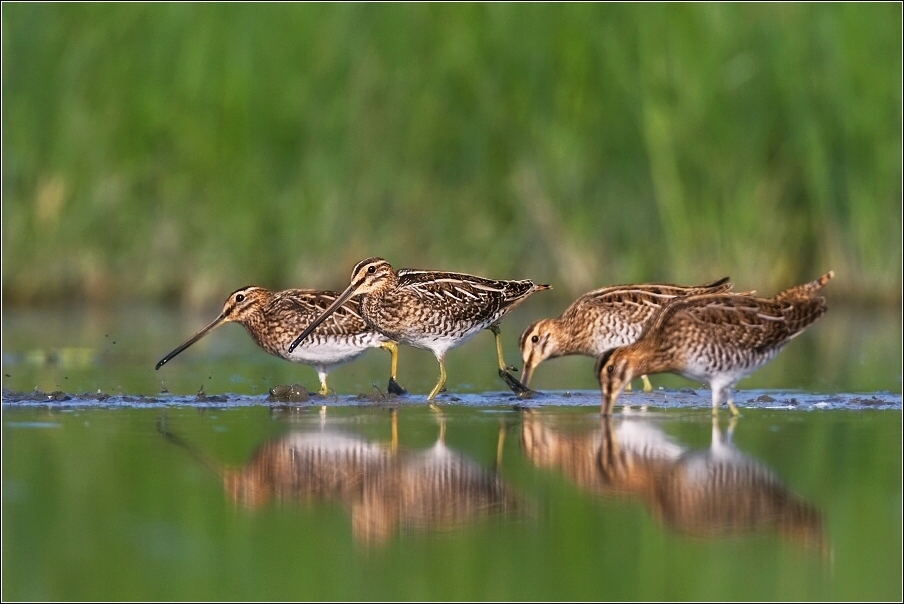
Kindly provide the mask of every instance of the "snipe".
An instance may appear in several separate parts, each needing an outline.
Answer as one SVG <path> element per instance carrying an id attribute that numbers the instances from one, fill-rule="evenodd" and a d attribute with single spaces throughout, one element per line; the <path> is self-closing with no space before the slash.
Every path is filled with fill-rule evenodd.
<path id="1" fill-rule="evenodd" d="M 725 278 L 700 286 L 685 286 L 666 284 L 616 285 L 595 290 L 581 295 L 557 318 L 540 319 L 526 328 L 521 336 L 519 344 L 523 361 L 522 383 L 527 386 L 536 367 L 545 360 L 567 355 L 584 355 L 596 358 L 608 350 L 634 342 L 639 336 L 646 322 L 665 304 L 677 298 L 692 295 L 727 292 L 733 285 Z M 646 393 L 652 390 L 646 375 L 641 375 Z"/>
<path id="2" fill-rule="evenodd" d="M 732 294 L 709 294 L 680 298 L 663 307 L 648 323 L 639 338 L 632 344 L 610 350 L 602 354 L 595 367 L 602 393 L 601 409 L 602 415 L 609 415 L 621 391 L 636 375 L 666 372 L 676 373 L 690 379 L 709 382 L 712 392 L 713 414 L 717 413 L 720 402 L 725 399 L 733 415 L 739 414 L 732 400 L 731 390 L 737 381 L 753 372 L 771 359 L 794 337 L 798 335 L 827 311 L 825 298 L 813 296 L 835 274 L 830 271 L 815 281 L 788 289 L 771 298 Z"/>
<path id="3" fill-rule="evenodd" d="M 406 393 L 396 382 L 397 358 L 397 344 L 368 326 L 357 311 L 357 301 L 335 304 L 338 292 L 295 289 L 273 292 L 262 287 L 246 286 L 233 292 L 227 299 L 219 316 L 158 362 L 156 370 L 217 327 L 228 322 L 240 323 L 256 343 L 267 352 L 283 359 L 312 366 L 318 373 L 321 394 L 328 394 L 327 377 L 330 370 L 360 356 L 370 348 L 382 348 L 391 353 L 391 367 L 388 392 L 395 394 Z M 319 326 L 303 346 L 288 348 L 295 333 L 307 326 L 326 309 L 336 309 L 328 323 Z"/>
<path id="4" fill-rule="evenodd" d="M 549 289 L 549 285 L 538 285 L 529 280 L 492 280 L 465 274 L 407 269 L 394 270 L 383 258 L 367 258 L 353 268 L 350 285 L 322 315 L 311 323 L 289 346 L 289 352 L 304 341 L 313 330 L 351 297 L 360 296 L 360 313 L 371 326 L 393 341 L 432 351 L 440 365 L 440 377 L 427 398 L 432 401 L 446 383 L 444 360 L 447 350 L 466 342 L 483 329 L 490 329 L 495 336 L 499 374 L 519 397 L 528 397 L 532 393 L 508 372 L 514 369 L 505 364 L 498 325 L 503 316 L 536 291 Z"/>

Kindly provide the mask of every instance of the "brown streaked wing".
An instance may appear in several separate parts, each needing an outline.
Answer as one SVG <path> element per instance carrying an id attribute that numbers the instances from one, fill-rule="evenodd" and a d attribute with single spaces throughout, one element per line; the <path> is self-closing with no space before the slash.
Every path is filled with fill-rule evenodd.
<path id="1" fill-rule="evenodd" d="M 276 293 L 268 310 L 272 316 L 291 314 L 301 330 L 319 316 L 338 296 L 340 292 L 297 289 L 291 289 Z M 354 297 L 341 306 L 312 332 L 324 336 L 341 336 L 366 330 L 366 325 L 358 310 L 359 298 Z"/>
<path id="2" fill-rule="evenodd" d="M 682 331 L 681 323 L 690 322 L 707 337 L 734 342 L 739 346 L 760 350 L 778 345 L 794 336 L 819 317 L 825 310 L 825 305 L 817 300 L 802 300 L 795 303 L 735 295 L 711 295 L 684 299 L 669 306 L 674 306 L 666 323 L 661 323 L 661 335 L 667 338 L 670 331 Z"/>
<path id="3" fill-rule="evenodd" d="M 402 269 L 397 272 L 399 279 L 398 289 L 414 293 L 428 305 L 454 304 L 456 311 L 456 319 L 461 320 L 480 321 L 492 317 L 533 291 L 534 285 L 530 280 L 512 281 L 493 280 L 465 274 L 423 271 Z"/>
<path id="4" fill-rule="evenodd" d="M 712 294 L 727 292 L 734 285 L 728 282 L 728 276 L 711 283 L 697 286 L 684 286 L 658 283 L 637 285 L 619 285 L 602 288 L 584 294 L 581 298 L 603 304 L 625 301 L 638 304 L 652 304 L 661 305 L 677 297 L 693 295 Z"/>

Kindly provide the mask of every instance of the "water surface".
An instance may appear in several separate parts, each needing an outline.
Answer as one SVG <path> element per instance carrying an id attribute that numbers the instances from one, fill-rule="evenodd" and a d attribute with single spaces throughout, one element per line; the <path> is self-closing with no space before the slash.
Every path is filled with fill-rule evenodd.
<path id="1" fill-rule="evenodd" d="M 595 409 L 553 407 L 530 411 L 448 405 L 438 414 L 424 407 L 254 407 L 5 408 L 3 420 L 3 596 L 9 599 L 676 599 L 897 599 L 901 590 L 901 411 L 803 411 L 748 409 L 733 423 L 723 416 L 715 427 L 708 412 L 692 409 L 633 411 L 605 423 Z"/>
<path id="2" fill-rule="evenodd" d="M 292 403 L 268 400 L 271 386 L 296 382 L 315 389 L 314 370 L 269 357 L 257 349 L 237 325 L 219 330 L 156 373 L 155 361 L 208 321 L 149 310 L 115 314 L 3 313 L 3 598 L 17 600 L 499 599 L 896 600 L 901 599 L 902 435 L 899 316 L 883 321 L 832 313 L 740 386 L 741 417 L 711 419 L 709 390 L 680 378 L 654 375 L 655 392 L 625 394 L 612 421 L 601 420 L 590 359 L 570 358 L 544 363 L 535 374 L 542 395 L 520 405 L 495 376 L 492 336 L 480 337 L 449 354 L 449 391 L 439 396 L 439 412 L 426 406 L 423 395 L 435 381 L 436 365 L 430 354 L 404 348 L 398 377 L 413 395 L 385 398 L 388 356 L 377 350 L 329 376 L 335 394 Z M 507 356 L 515 361 L 517 333 L 533 316 L 502 324 Z"/>

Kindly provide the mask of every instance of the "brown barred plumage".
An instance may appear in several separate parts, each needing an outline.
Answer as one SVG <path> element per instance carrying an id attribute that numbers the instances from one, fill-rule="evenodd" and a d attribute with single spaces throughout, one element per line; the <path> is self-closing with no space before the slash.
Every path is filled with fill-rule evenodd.
<path id="1" fill-rule="evenodd" d="M 394 341 L 434 352 L 440 366 L 440 377 L 427 399 L 432 400 L 445 384 L 444 356 L 449 349 L 462 344 L 484 329 L 490 329 L 495 334 L 500 375 L 519 396 L 528 395 L 529 391 L 510 375 L 503 359 L 498 324 L 504 315 L 537 291 L 549 289 L 549 285 L 537 285 L 529 280 L 492 280 L 465 274 L 407 269 L 396 270 L 383 258 L 367 258 L 353 268 L 350 285 L 329 308 L 293 341 L 290 351 L 307 337 L 309 333 L 337 307 L 353 296 L 360 296 L 361 314 L 370 326 Z"/>
<path id="2" fill-rule="evenodd" d="M 546 359 L 575 354 L 598 357 L 607 350 L 634 342 L 640 334 L 645 324 L 662 306 L 678 297 L 711 293 L 727 292 L 732 286 L 726 277 L 711 283 L 697 286 L 685 286 L 666 284 L 617 285 L 594 290 L 579 297 L 557 318 L 541 319 L 528 326 L 521 335 L 519 343 L 523 361 L 522 383 L 528 387 L 534 369 Z M 650 390 L 649 383 L 644 376 L 646 392 Z"/>
<path id="3" fill-rule="evenodd" d="M 596 371 L 602 392 L 601 413 L 609 414 L 623 389 L 636 375 L 666 372 L 673 372 L 693 380 L 709 382 L 712 391 L 713 413 L 717 413 L 719 404 L 724 398 L 733 414 L 738 414 L 730 391 L 737 381 L 753 372 L 774 357 L 782 347 L 825 313 L 827 308 L 825 298 L 813 296 L 834 274 L 830 272 L 814 282 L 786 290 L 772 298 L 760 298 L 746 295 L 708 294 L 677 299 L 662 308 L 646 325 L 638 339 L 632 344 L 607 351 L 598 359 Z"/>
<path id="4" fill-rule="evenodd" d="M 406 392 L 396 382 L 397 348 L 395 342 L 369 327 L 359 313 L 357 300 L 352 300 L 338 307 L 329 320 L 320 324 L 303 346 L 291 351 L 287 348 L 295 334 L 308 325 L 337 300 L 338 292 L 303 289 L 292 289 L 276 292 L 255 286 L 246 286 L 235 291 L 228 297 L 219 316 L 158 362 L 157 369 L 214 329 L 227 322 L 239 322 L 256 343 L 268 353 L 287 360 L 313 366 L 318 372 L 321 395 L 328 392 L 326 381 L 329 371 L 360 356 L 370 348 L 378 347 L 386 349 L 391 355 L 389 391 L 395 395 Z"/>

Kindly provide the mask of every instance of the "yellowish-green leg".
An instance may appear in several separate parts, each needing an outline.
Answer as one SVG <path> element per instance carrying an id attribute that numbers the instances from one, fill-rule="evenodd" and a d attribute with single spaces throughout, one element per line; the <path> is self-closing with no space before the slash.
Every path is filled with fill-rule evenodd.
<path id="1" fill-rule="evenodd" d="M 739 415 L 739 411 L 735 405 L 733 401 L 733 397 L 731 391 L 732 390 L 728 390 L 726 399 L 731 413 L 733 417 L 737 417 Z"/>
<path id="2" fill-rule="evenodd" d="M 318 369 L 318 374 L 320 386 L 319 389 L 319 394 L 325 396 L 327 395 L 329 391 L 327 385 L 327 373 Z"/>
<path id="3" fill-rule="evenodd" d="M 723 397 L 726 401 L 732 416 L 738 416 L 739 412 L 732 399 L 731 387 L 716 388 L 711 385 L 712 391 L 713 408 L 712 412 L 714 416 L 718 415 L 718 411 L 719 403 Z"/>
<path id="4" fill-rule="evenodd" d="M 395 342 L 386 342 L 379 347 L 389 352 L 391 356 L 391 361 L 390 376 L 388 386 L 388 392 L 391 394 L 400 395 L 407 394 L 406 390 L 398 384 L 397 379 L 398 347 Z"/>
<path id="5" fill-rule="evenodd" d="M 652 386 L 646 374 L 640 376 L 643 383 L 642 392 L 652 392 Z M 631 383 L 628 383 L 624 389 L 624 392 L 631 392 L 632 388 Z"/>
<path id="6" fill-rule="evenodd" d="M 446 381 L 446 372 L 444 366 L 444 358 L 441 356 L 436 356 L 439 363 L 440 371 L 440 375 L 438 381 L 428 396 L 428 401 L 432 401 L 438 393 L 442 390 L 445 385 Z"/>
<path id="7" fill-rule="evenodd" d="M 501 334 L 498 325 L 494 325 L 489 328 L 494 335 L 497 355 L 497 360 L 500 371 L 517 371 L 516 367 L 506 365 L 504 359 L 501 338 Z"/>
<path id="8" fill-rule="evenodd" d="M 382 343 L 380 347 L 390 353 L 391 357 L 391 361 L 390 378 L 395 380 L 397 376 L 398 348 L 397 344 L 393 342 Z"/>
<path id="9" fill-rule="evenodd" d="M 513 376 L 508 371 L 517 371 L 516 367 L 506 365 L 503 354 L 500 330 L 498 325 L 493 325 L 488 328 L 494 333 L 497 355 L 498 370 L 499 375 L 519 398 L 531 398 L 534 392 L 525 386 Z"/>

